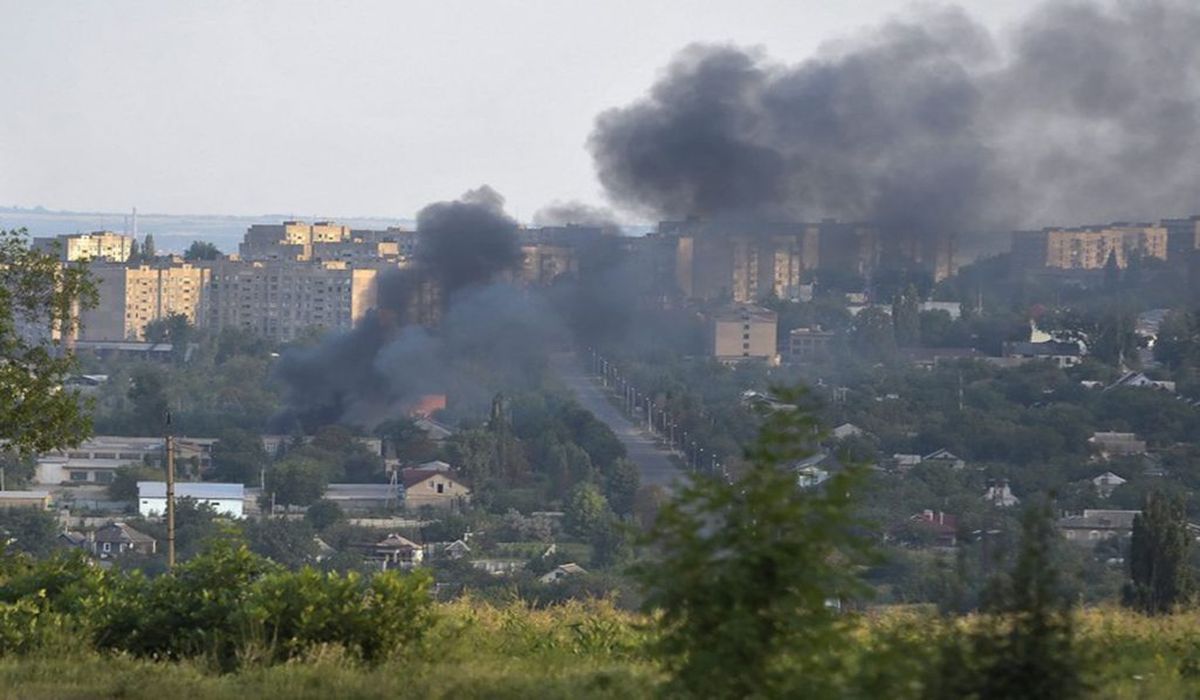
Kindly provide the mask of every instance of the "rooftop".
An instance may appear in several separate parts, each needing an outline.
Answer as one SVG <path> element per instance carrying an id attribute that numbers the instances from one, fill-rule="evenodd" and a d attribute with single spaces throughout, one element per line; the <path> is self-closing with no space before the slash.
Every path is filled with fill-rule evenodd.
<path id="1" fill-rule="evenodd" d="M 183 482 L 175 484 L 175 498 L 193 498 L 199 500 L 244 500 L 244 485 L 239 483 L 197 482 Z M 158 481 L 137 481 L 139 498 L 166 498 L 166 483 Z"/>

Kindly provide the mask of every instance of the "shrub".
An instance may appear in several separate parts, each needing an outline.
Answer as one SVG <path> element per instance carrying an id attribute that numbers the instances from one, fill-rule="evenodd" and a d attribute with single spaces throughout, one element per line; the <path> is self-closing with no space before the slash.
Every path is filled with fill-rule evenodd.
<path id="1" fill-rule="evenodd" d="M 432 622 L 430 589 L 431 577 L 423 571 L 408 575 L 384 571 L 367 579 L 357 574 L 320 573 L 308 567 L 298 572 L 277 572 L 259 579 L 250 592 L 245 611 L 249 625 L 259 633 L 276 661 L 300 656 L 319 645 L 338 644 L 362 659 L 372 661 L 388 655 L 421 638 Z"/>

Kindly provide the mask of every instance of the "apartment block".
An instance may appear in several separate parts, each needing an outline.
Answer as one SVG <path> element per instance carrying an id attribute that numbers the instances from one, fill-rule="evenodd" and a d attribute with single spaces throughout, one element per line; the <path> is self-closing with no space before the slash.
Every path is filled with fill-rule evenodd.
<path id="1" fill-rule="evenodd" d="M 777 358 L 777 316 L 775 312 L 758 306 L 743 304 L 725 307 L 710 314 L 711 355 L 723 362 L 736 362 L 748 360 L 763 360 L 774 362 Z"/>
<path id="2" fill-rule="evenodd" d="M 134 238 L 109 231 L 99 231 L 88 233 L 67 234 L 51 237 L 38 237 L 33 240 L 33 247 L 44 251 L 55 250 L 63 262 L 93 261 L 124 262 L 130 258 Z"/>
<path id="3" fill-rule="evenodd" d="M 1194 215 L 1187 218 L 1175 219 L 1166 219 L 1161 222 L 1162 227 L 1167 230 L 1167 249 L 1169 255 L 1184 255 L 1196 250 L 1200 250 L 1200 215 Z"/>
<path id="4" fill-rule="evenodd" d="M 350 227 L 324 221 L 311 224 L 301 221 L 286 221 L 280 224 L 257 224 L 249 227 L 239 248 L 239 257 L 244 260 L 276 260 L 307 261 L 313 259 L 314 245 L 347 242 L 352 240 Z"/>
<path id="5" fill-rule="evenodd" d="M 79 339 L 91 341 L 143 340 L 146 325 L 174 314 L 183 314 L 195 325 L 200 322 L 200 308 L 209 274 L 207 269 L 184 263 L 169 262 L 162 264 L 134 266 L 112 263 L 97 263 L 90 266 L 97 285 L 99 298 L 97 307 L 83 312 L 80 317 L 81 325 L 78 335 Z"/>
<path id="6" fill-rule="evenodd" d="M 1112 225 L 1071 228 L 1049 228 L 1038 231 L 1015 231 L 1012 240 L 1012 252 L 1014 263 L 1026 268 L 1049 268 L 1087 270 L 1103 269 L 1111 256 L 1119 268 L 1124 268 L 1132 255 L 1168 259 L 1168 229 L 1161 225 L 1117 223 Z"/>
<path id="7" fill-rule="evenodd" d="M 797 298 L 808 272 L 815 269 L 819 260 L 817 231 L 807 224 L 767 224 L 729 228 L 694 222 L 661 222 L 658 234 L 673 236 L 675 241 L 675 280 L 684 297 L 694 299 L 729 299 L 738 303 L 752 303 L 769 296 L 787 299 Z"/>
<path id="8" fill-rule="evenodd" d="M 291 341 L 307 329 L 317 328 L 329 331 L 348 331 L 377 303 L 376 283 L 379 270 L 374 267 L 355 267 L 345 262 L 219 261 L 209 265 L 210 276 L 201 324 L 214 328 L 233 327 L 242 328 L 277 341 Z"/>

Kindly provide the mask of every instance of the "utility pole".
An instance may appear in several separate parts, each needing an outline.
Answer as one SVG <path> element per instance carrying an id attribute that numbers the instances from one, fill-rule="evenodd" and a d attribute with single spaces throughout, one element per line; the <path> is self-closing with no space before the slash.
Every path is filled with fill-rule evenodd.
<path id="1" fill-rule="evenodd" d="M 166 461 L 166 506 L 167 528 L 167 561 L 169 569 L 173 569 L 175 564 L 175 547 L 176 543 L 175 536 L 175 503 L 174 498 L 175 476 L 174 451 L 174 440 L 171 428 L 171 416 L 169 411 L 166 415 L 165 453 Z"/>

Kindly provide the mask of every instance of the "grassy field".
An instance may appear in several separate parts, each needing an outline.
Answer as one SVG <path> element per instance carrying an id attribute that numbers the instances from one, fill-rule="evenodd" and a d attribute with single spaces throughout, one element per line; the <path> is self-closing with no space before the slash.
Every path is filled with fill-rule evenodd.
<path id="1" fill-rule="evenodd" d="M 585 698 L 618 697 L 629 700 L 656 695 L 664 675 L 649 658 L 644 620 L 602 605 L 573 604 L 546 610 L 531 610 L 519 605 L 500 608 L 467 602 L 439 605 L 439 623 L 421 648 L 371 667 L 350 659 L 337 648 L 320 648 L 304 659 L 272 666 L 247 657 L 238 672 L 221 674 L 202 662 L 156 662 L 89 651 L 66 635 L 59 643 L 30 655 L 0 658 L 0 698 L 245 698 L 273 696 L 283 698 Z M 1078 633 L 1096 698 L 1183 698 L 1200 696 L 1200 620 L 1191 614 L 1152 619 L 1113 609 L 1089 610 L 1078 616 Z M 875 688 L 895 698 L 921 698 L 924 690 L 919 682 L 920 650 L 934 647 L 946 624 L 922 613 L 886 611 L 852 622 L 856 642 L 845 667 L 848 674 L 879 673 Z M 866 697 L 870 685 L 857 685 Z"/>

